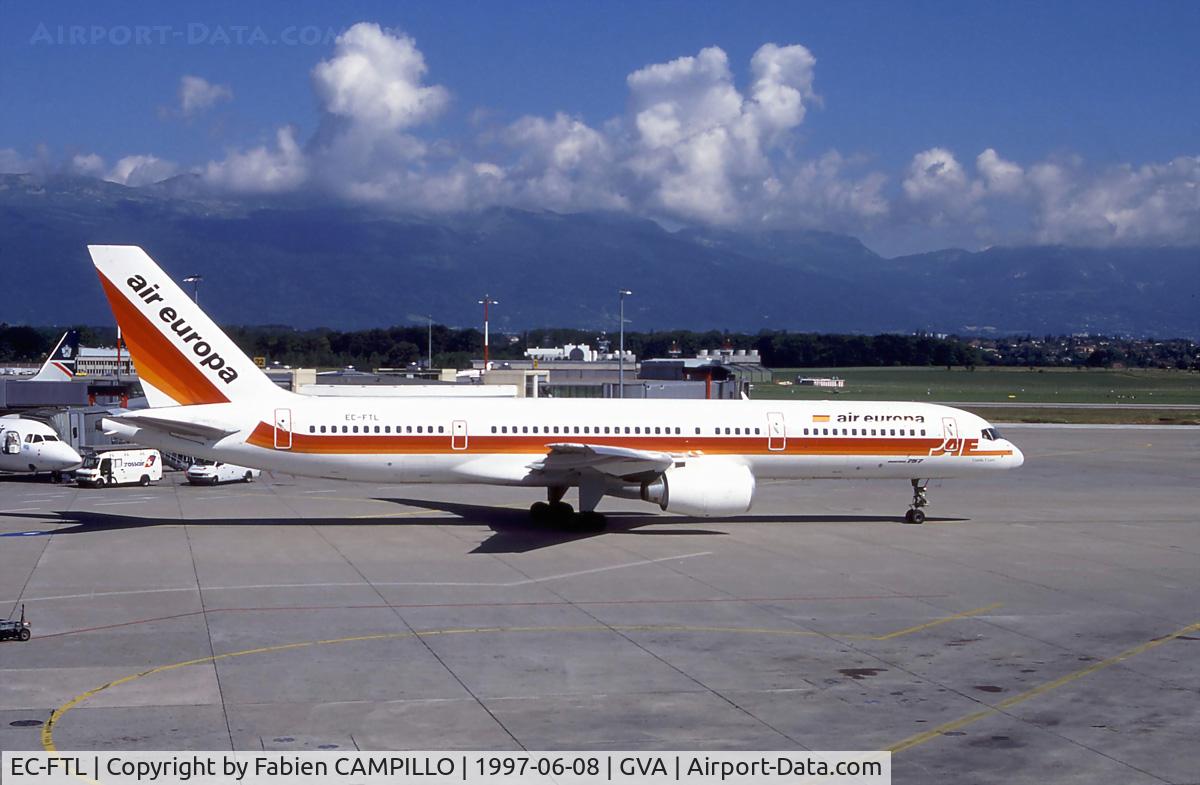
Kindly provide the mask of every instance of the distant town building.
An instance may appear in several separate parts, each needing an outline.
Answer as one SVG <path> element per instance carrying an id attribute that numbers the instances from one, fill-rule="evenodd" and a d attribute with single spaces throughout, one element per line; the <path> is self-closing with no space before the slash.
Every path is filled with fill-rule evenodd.
<path id="1" fill-rule="evenodd" d="M 118 360 L 118 350 L 114 347 L 80 347 L 76 367 L 76 375 L 81 376 L 133 376 L 136 372 L 127 349 L 121 351 Z"/>
<path id="2" fill-rule="evenodd" d="M 594 350 L 587 344 L 567 344 L 560 347 L 530 347 L 524 353 L 526 358 L 541 363 L 548 361 L 592 362 L 603 361 L 617 361 L 619 357 L 619 352 Z M 625 363 L 636 363 L 636 355 L 630 351 L 625 351 Z"/>

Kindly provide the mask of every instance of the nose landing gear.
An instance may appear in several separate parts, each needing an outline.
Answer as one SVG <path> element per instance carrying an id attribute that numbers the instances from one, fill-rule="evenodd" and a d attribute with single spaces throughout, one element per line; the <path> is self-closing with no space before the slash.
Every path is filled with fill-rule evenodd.
<path id="1" fill-rule="evenodd" d="M 926 517 L 922 508 L 928 505 L 927 492 L 928 480 L 912 479 L 911 482 L 913 489 L 913 498 L 910 504 L 910 508 L 905 515 L 905 522 L 912 524 L 924 524 Z"/>

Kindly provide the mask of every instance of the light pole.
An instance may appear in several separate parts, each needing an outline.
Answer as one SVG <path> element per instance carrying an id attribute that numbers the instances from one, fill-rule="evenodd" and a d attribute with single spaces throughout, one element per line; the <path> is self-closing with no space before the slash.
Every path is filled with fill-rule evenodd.
<path id="1" fill-rule="evenodd" d="M 484 336 L 483 334 L 484 353 L 483 362 L 484 360 L 483 372 L 487 373 L 489 362 L 489 306 L 492 304 L 498 304 L 498 301 L 485 294 L 484 298 L 477 302 L 484 306 Z"/>
<path id="2" fill-rule="evenodd" d="M 432 315 L 428 315 L 425 317 L 428 321 L 428 351 L 427 370 L 432 371 L 432 335 L 433 319 Z"/>
<path id="3" fill-rule="evenodd" d="M 202 275 L 198 274 L 193 274 L 183 279 L 183 282 L 192 284 L 194 301 L 198 306 L 198 288 L 203 279 Z"/>
<path id="4" fill-rule="evenodd" d="M 623 288 L 618 290 L 619 298 L 619 316 L 620 320 L 619 333 L 619 398 L 624 398 L 624 326 L 625 322 L 624 315 L 624 300 L 626 296 L 633 295 L 631 291 Z"/>

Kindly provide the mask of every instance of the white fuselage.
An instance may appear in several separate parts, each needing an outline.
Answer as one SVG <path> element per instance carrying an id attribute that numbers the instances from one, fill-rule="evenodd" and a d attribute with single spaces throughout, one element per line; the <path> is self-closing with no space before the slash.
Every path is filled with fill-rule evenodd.
<path id="1" fill-rule="evenodd" d="M 2 417 L 0 421 L 0 472 L 15 473 L 63 472 L 78 468 L 81 464 L 81 457 L 70 445 L 60 440 L 54 430 L 43 423 L 18 417 Z"/>
<path id="2" fill-rule="evenodd" d="M 262 401 L 152 409 L 157 418 L 232 424 L 238 431 L 217 440 L 138 427 L 130 420 L 107 420 L 106 426 L 139 443 L 230 463 L 299 475 L 388 483 L 482 483 L 512 485 L 556 485 L 564 482 L 533 467 L 557 444 L 605 445 L 686 456 L 722 456 L 746 464 L 757 478 L 951 478 L 1022 465 L 1022 453 L 978 416 L 949 407 L 923 403 L 544 399 L 413 399 L 312 397 L 285 394 Z"/>

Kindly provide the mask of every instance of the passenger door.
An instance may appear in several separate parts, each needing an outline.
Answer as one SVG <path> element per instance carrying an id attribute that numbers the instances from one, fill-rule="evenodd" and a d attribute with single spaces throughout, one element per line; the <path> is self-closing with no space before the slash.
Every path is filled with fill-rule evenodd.
<path id="1" fill-rule="evenodd" d="M 944 454 L 951 455 L 956 455 L 961 453 L 963 445 L 962 440 L 960 439 L 956 420 L 952 417 L 943 417 L 942 419 L 944 440 L 942 448 Z"/>
<path id="2" fill-rule="evenodd" d="M 282 408 L 275 410 L 274 423 L 274 448 L 281 450 L 287 450 L 292 448 L 292 422 L 290 409 Z"/>
<path id="3" fill-rule="evenodd" d="M 468 446 L 468 438 L 467 423 L 462 420 L 456 420 L 452 422 L 452 432 L 451 434 L 453 450 L 466 450 Z"/>
<path id="4" fill-rule="evenodd" d="M 782 413 L 776 412 L 772 412 L 767 414 L 767 425 L 768 447 L 769 451 L 783 451 L 786 447 L 786 431 L 784 418 Z"/>

